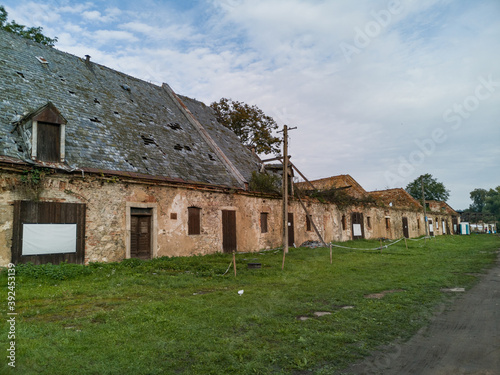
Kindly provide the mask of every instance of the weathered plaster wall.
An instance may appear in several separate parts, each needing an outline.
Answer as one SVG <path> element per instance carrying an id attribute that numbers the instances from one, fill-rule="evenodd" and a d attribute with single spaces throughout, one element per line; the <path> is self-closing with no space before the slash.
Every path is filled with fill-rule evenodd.
<path id="1" fill-rule="evenodd" d="M 184 256 L 222 252 L 222 210 L 236 210 L 237 243 L 238 251 L 245 252 L 278 247 L 282 245 L 282 199 L 257 196 L 231 191 L 214 191 L 192 186 L 188 187 L 151 184 L 139 181 L 124 181 L 117 178 L 76 174 L 72 175 L 48 175 L 45 179 L 39 200 L 87 204 L 85 262 L 106 261 L 119 261 L 127 257 L 127 245 L 129 241 L 128 215 L 131 207 L 152 207 L 154 214 L 154 243 L 153 256 Z M 306 200 L 306 206 L 325 242 L 352 240 L 351 212 L 363 212 L 365 238 L 399 238 L 403 237 L 402 216 L 408 217 L 410 238 L 425 234 L 423 214 L 415 211 L 375 207 L 353 207 L 348 210 L 339 210 L 335 205 Z M 0 176 L 0 266 L 10 263 L 11 254 L 14 201 L 26 199 L 19 187 L 20 173 L 3 172 Z M 293 213 L 295 241 L 297 246 L 308 240 L 319 240 L 314 230 L 306 231 L 306 215 L 298 201 L 289 202 L 289 212 Z M 201 234 L 188 236 L 188 208 L 192 206 L 201 208 Z M 261 233 L 260 212 L 268 212 L 268 233 Z M 439 226 L 434 234 L 442 234 L 442 219 L 448 220 L 451 229 L 451 218 L 442 214 L 429 216 L 439 218 Z M 346 216 L 346 229 L 342 231 L 342 215 Z M 390 229 L 386 230 L 385 217 L 390 217 Z M 420 229 L 416 223 L 420 219 Z M 366 222 L 369 216 L 371 225 Z"/>

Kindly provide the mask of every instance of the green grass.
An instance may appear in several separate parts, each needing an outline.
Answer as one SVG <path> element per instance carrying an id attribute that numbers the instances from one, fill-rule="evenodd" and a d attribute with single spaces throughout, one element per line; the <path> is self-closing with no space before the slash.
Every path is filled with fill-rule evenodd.
<path id="1" fill-rule="evenodd" d="M 42 374 L 283 374 L 295 373 L 331 374 L 367 354 L 378 346 L 399 339 L 407 339 L 430 319 L 434 308 L 451 297 L 439 289 L 450 287 L 472 287 L 479 274 L 496 259 L 500 238 L 492 235 L 442 236 L 426 242 L 408 241 L 408 251 L 403 241 L 382 251 L 365 251 L 333 248 L 333 265 L 329 260 L 329 249 L 291 249 L 286 258 L 285 271 L 281 270 L 282 252 L 274 251 L 236 255 L 238 276 L 234 277 L 233 269 L 223 276 L 232 258 L 230 254 L 183 258 L 160 258 L 149 261 L 128 260 L 121 263 L 53 266 L 20 265 L 16 267 L 16 308 L 18 313 L 16 327 L 16 369 L 9 369 L 5 355 L 0 365 L 1 373 Z M 341 243 L 342 246 L 372 248 L 378 246 L 378 240 Z M 0 348 L 7 350 L 7 325 L 1 323 Z M 365 295 L 388 290 L 399 290 L 380 299 L 367 299 Z M 1 271 L 0 280 L 5 297 L 7 293 L 7 272 Z M 248 262 L 262 262 L 262 269 L 247 269 Z M 316 311 L 329 311 L 331 315 L 313 317 Z M 2 305 L 3 323 L 6 316 L 6 297 Z M 308 320 L 300 321 L 299 316 L 309 316 Z M 347 310 L 342 306 L 355 306 Z"/>

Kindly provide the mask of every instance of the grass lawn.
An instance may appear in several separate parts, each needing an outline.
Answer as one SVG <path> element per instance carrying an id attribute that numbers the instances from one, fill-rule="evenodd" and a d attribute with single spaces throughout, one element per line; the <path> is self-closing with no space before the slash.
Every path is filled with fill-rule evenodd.
<path id="1" fill-rule="evenodd" d="M 281 271 L 282 251 L 272 251 L 237 255 L 237 278 L 232 268 L 223 276 L 232 258 L 231 253 L 185 258 L 158 258 L 150 261 L 128 260 L 121 263 L 51 266 L 20 265 L 16 267 L 16 369 L 10 368 L 5 354 L 9 347 L 7 317 L 7 274 L 4 269 L 0 275 L 3 295 L 0 343 L 3 353 L 0 368 L 2 374 L 223 374 L 331 374 L 367 354 L 379 345 L 408 338 L 429 320 L 436 305 L 450 298 L 450 294 L 441 292 L 442 288 L 462 287 L 469 289 L 477 280 L 477 274 L 493 263 L 500 246 L 500 237 L 495 235 L 473 235 L 469 236 L 441 236 L 429 241 L 408 241 L 408 250 L 402 241 L 381 251 L 367 251 L 333 248 L 333 265 L 329 258 L 329 249 L 291 249 L 286 258 L 285 270 Z M 338 244 L 347 247 L 375 248 L 380 242 L 361 240 Z M 392 290 L 379 299 L 364 296 Z M 247 263 L 262 263 L 261 269 L 249 269 Z M 315 312 L 331 312 L 317 318 Z"/>

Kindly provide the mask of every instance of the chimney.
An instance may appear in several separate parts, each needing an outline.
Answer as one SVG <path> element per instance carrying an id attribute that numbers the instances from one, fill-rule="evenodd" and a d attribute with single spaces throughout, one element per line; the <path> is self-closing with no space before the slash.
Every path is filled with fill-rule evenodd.
<path id="1" fill-rule="evenodd" d="M 90 61 L 91 56 L 89 55 L 85 55 L 86 59 L 86 63 L 89 63 Z"/>

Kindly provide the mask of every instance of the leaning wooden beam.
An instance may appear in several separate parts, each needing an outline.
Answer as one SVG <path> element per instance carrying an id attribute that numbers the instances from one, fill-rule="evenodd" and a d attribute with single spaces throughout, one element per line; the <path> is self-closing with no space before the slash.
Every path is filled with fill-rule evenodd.
<path id="1" fill-rule="evenodd" d="M 293 163 L 289 162 L 289 163 L 292 167 L 292 168 L 296 170 L 303 179 L 311 186 L 313 190 L 317 190 L 316 189 L 312 183 L 303 175 Z"/>
<path id="2" fill-rule="evenodd" d="M 298 193 L 298 191 L 296 191 L 296 195 L 301 205 L 309 219 L 316 233 L 321 241 L 326 248 L 327 246 L 326 244 L 313 221 L 312 217 L 309 213 L 306 207 L 302 201 Z M 293 182 L 292 183 L 293 185 Z"/>
<path id="3" fill-rule="evenodd" d="M 276 161 L 280 161 L 284 158 L 281 156 L 279 156 L 274 158 L 261 160 L 262 163 Z M 289 154 L 288 158 L 290 159 L 291 157 Z"/>

